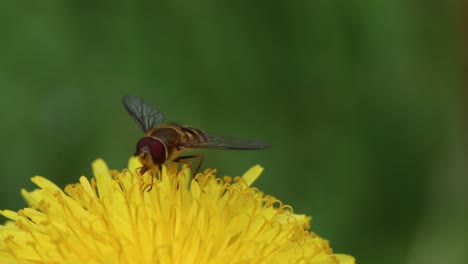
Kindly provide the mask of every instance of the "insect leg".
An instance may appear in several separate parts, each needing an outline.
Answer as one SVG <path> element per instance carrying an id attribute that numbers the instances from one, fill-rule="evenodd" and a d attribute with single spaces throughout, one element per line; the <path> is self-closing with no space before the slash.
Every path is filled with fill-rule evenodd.
<path id="1" fill-rule="evenodd" d="M 173 160 L 173 161 L 178 163 L 187 164 L 188 166 L 192 166 L 192 162 L 185 160 L 188 159 L 199 158 L 199 161 L 197 166 L 192 175 L 193 178 L 198 172 L 202 164 L 203 160 L 203 154 L 196 154 L 198 155 L 194 155 L 180 156 Z"/>
<path id="2" fill-rule="evenodd" d="M 151 191 L 154 185 L 154 178 L 158 176 L 159 176 L 159 179 L 161 179 L 162 170 L 162 166 L 160 164 L 155 172 L 154 170 L 154 175 L 151 173 L 151 183 L 149 185 L 149 189 L 145 190 L 148 192 Z M 149 171 L 152 172 L 153 172 L 153 171 Z"/>
<path id="3" fill-rule="evenodd" d="M 153 188 L 153 186 L 154 177 L 156 177 L 156 175 L 151 175 L 151 181 L 149 185 L 149 187 L 146 191 L 148 192 L 152 190 L 151 189 Z M 156 174 L 158 172 L 154 173 Z"/>

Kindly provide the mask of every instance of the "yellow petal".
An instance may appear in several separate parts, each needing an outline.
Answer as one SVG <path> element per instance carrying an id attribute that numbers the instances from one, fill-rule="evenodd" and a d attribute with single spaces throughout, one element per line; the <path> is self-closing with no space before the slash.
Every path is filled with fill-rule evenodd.
<path id="1" fill-rule="evenodd" d="M 349 255 L 341 254 L 335 254 L 340 262 L 338 263 L 343 264 L 354 264 L 355 262 L 355 258 Z"/>
<path id="2" fill-rule="evenodd" d="M 244 174 L 242 177 L 249 186 L 260 176 L 264 169 L 259 165 L 255 165 L 246 172 Z"/>

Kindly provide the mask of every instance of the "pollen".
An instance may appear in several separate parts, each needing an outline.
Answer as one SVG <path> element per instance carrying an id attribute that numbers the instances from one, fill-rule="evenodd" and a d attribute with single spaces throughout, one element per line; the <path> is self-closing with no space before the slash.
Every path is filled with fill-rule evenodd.
<path id="1" fill-rule="evenodd" d="M 192 178 L 189 168 L 179 169 L 174 165 L 162 166 L 161 177 L 152 180 L 149 172 L 140 177 L 136 172 L 141 165 L 135 158 L 131 158 L 127 169 L 121 171 L 109 170 L 104 161 L 98 160 L 92 163 L 94 178 L 80 177 L 78 183 L 69 185 L 63 190 L 44 177 L 36 176 L 31 179 L 39 188 L 32 191 L 22 190 L 22 194 L 29 206 L 16 212 L 9 210 L 0 211 L 9 221 L 0 226 L 0 263 L 318 263 L 355 263 L 354 258 L 348 255 L 334 254 L 328 241 L 309 231 L 310 216 L 294 213 L 292 207 L 271 196 L 265 194 L 251 185 L 262 174 L 263 168 L 257 165 L 251 168 L 242 177 L 215 177 L 216 170 L 208 169 Z M 153 187 L 147 192 L 149 183 Z"/>

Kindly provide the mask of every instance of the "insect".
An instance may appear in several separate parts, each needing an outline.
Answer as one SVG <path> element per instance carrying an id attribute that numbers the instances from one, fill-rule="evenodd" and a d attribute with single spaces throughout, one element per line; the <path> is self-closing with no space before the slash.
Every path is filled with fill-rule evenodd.
<path id="1" fill-rule="evenodd" d="M 195 175 L 200 168 L 203 158 L 203 154 L 181 156 L 180 154 L 188 149 L 215 149 L 238 150 L 254 150 L 270 148 L 272 145 L 258 141 L 233 137 L 220 136 L 209 134 L 199 129 L 187 126 L 171 124 L 165 125 L 161 125 L 164 120 L 164 116 L 161 112 L 138 96 L 123 96 L 123 104 L 125 108 L 130 115 L 136 122 L 145 134 L 137 143 L 135 155 L 139 158 L 142 166 L 139 172 L 142 176 L 147 170 L 160 172 L 162 164 L 171 161 L 186 164 L 190 166 L 193 164 L 186 159 L 199 158 L 199 163 L 193 174 Z"/>

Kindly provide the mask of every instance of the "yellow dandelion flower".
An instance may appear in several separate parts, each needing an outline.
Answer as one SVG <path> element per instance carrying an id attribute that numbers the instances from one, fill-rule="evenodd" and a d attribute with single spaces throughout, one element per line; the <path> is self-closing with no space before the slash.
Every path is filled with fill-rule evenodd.
<path id="1" fill-rule="evenodd" d="M 22 189 L 22 194 L 30 207 L 18 211 L 2 210 L 1 214 L 11 220 L 0 226 L 0 263 L 288 263 L 354 263 L 354 257 L 333 253 L 327 241 L 313 233 L 307 231 L 310 218 L 304 215 L 292 214 L 292 208 L 250 186 L 259 176 L 263 169 L 259 166 L 254 166 L 241 177 L 220 179 L 214 176 L 215 170 L 206 170 L 192 179 L 189 169 L 178 170 L 175 166 L 163 167 L 160 179 L 156 179 L 151 191 L 143 191 L 144 183 L 150 181 L 150 175 L 138 176 L 135 172 L 140 165 L 136 158 L 131 158 L 128 169 L 119 172 L 109 170 L 101 159 L 93 163 L 94 178 L 90 180 L 83 176 L 78 183 L 67 186 L 64 191 L 43 177 L 37 176 L 31 179 L 40 188 L 30 192 Z"/>

